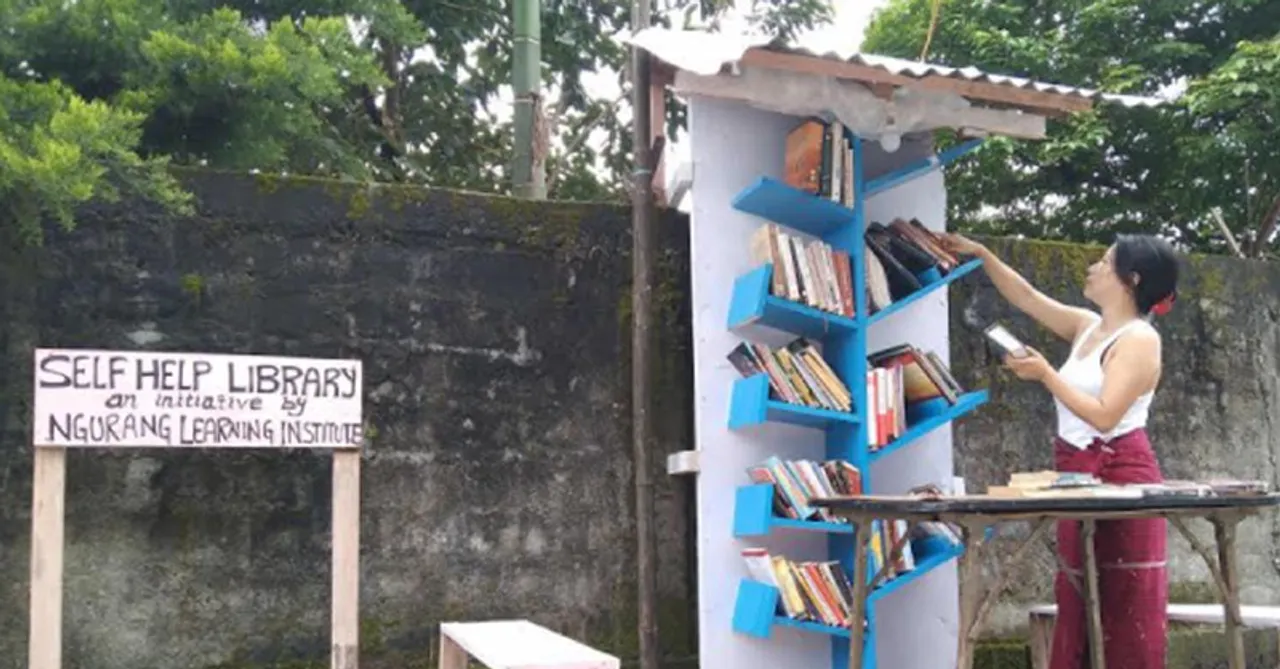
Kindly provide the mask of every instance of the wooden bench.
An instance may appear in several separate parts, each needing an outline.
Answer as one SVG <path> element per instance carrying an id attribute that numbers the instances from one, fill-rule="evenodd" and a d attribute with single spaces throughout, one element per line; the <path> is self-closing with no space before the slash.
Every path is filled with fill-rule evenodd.
<path id="1" fill-rule="evenodd" d="M 1052 648 L 1053 626 L 1057 613 L 1057 607 L 1053 604 L 1040 604 L 1032 607 L 1029 614 L 1030 630 L 1029 642 L 1033 669 L 1047 669 Z M 1222 604 L 1195 604 L 1171 603 L 1166 606 L 1168 621 L 1195 624 L 1224 624 L 1225 614 Z M 1280 607 L 1241 605 L 1241 615 L 1245 628 L 1266 629 L 1280 629 Z M 1280 633 L 1276 639 L 1280 649 Z"/>
<path id="2" fill-rule="evenodd" d="M 439 669 L 467 669 L 470 657 L 490 669 L 619 669 L 621 660 L 526 620 L 501 620 L 477 622 L 445 622 L 440 624 L 440 652 Z"/>

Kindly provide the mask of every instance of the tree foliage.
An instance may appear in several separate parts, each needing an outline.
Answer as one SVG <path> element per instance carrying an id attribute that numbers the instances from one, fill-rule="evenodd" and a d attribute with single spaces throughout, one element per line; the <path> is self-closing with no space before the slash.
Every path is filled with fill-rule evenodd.
<path id="1" fill-rule="evenodd" d="M 0 74 L 0 202 L 5 203 L 0 219 L 0 237 L 14 236 L 24 243 L 39 245 L 44 239 L 43 222 L 49 220 L 71 229 L 76 207 L 95 197 L 112 200 L 124 193 L 145 195 L 182 211 L 188 199 L 166 171 L 164 158 L 143 159 L 131 149 L 138 144 L 142 115 L 114 108 L 100 101 L 86 101 L 61 83 L 22 81 Z"/>
<path id="2" fill-rule="evenodd" d="M 5 172 L 0 177 L 6 199 L 16 198 L 26 236 L 38 240 L 37 211 L 69 224 L 74 205 L 96 195 L 110 196 L 127 186 L 176 205 L 184 201 L 174 183 L 162 175 L 166 163 L 415 183 L 505 193 L 511 157 L 512 0 L 76 0 L 0 0 L 0 73 L 4 78 L 0 107 L 8 119 L 0 136 Z M 630 151 L 627 49 L 616 39 L 629 30 L 630 0 L 542 0 L 543 103 L 553 140 L 546 165 L 553 198 L 590 199 L 624 198 Z M 753 0 L 751 22 L 762 30 L 787 37 L 831 20 L 830 0 Z M 660 0 L 655 11 L 655 24 L 715 23 L 731 3 L 726 0 Z M 679 131 L 683 111 L 671 101 L 668 130 Z"/>
<path id="3" fill-rule="evenodd" d="M 162 3 L 145 0 L 83 0 L 71 3 L 37 0 L 0 3 L 0 21 L 9 36 L 0 50 L 0 108 L 4 113 L 0 144 L 5 147 L 0 179 L 10 211 L 6 219 L 28 243 L 41 240 L 41 221 L 51 218 L 70 228 L 76 206 L 94 197 L 113 198 L 129 191 L 184 209 L 189 200 L 164 168 L 169 163 L 349 176 L 370 176 L 366 153 L 345 137 L 340 124 L 349 89 L 358 85 L 376 85 L 384 81 L 370 54 L 359 49 L 341 18 L 252 23 L 226 7 L 189 15 L 188 21 Z"/>
<path id="4" fill-rule="evenodd" d="M 1191 140 L 1201 142 L 1200 153 L 1218 156 L 1219 163 L 1231 176 L 1221 184 L 1221 199 L 1234 203 L 1231 213 L 1248 224 L 1240 236 L 1245 254 L 1255 256 L 1269 253 L 1280 216 L 1280 36 L 1267 40 L 1242 42 L 1227 61 L 1206 76 L 1193 82 L 1186 97 L 1186 106 L 1193 117 L 1195 134 Z"/>
<path id="5" fill-rule="evenodd" d="M 944 2 L 926 60 L 1123 93 L 1154 95 L 1185 88 L 1189 95 L 1154 110 L 1103 103 L 1091 112 L 1051 122 L 1048 140 L 1038 142 L 993 141 L 956 170 L 949 197 L 953 217 L 972 229 L 999 234 L 1019 233 L 1042 238 L 1106 241 L 1121 231 L 1162 232 L 1200 250 L 1224 248 L 1213 215 L 1218 210 L 1236 235 L 1251 238 L 1262 214 L 1280 193 L 1275 183 L 1280 165 L 1271 140 L 1256 141 L 1280 111 L 1274 92 L 1275 35 L 1280 31 L 1280 4 L 1263 0 L 1160 0 L 1152 3 L 1133 0 L 949 0 Z M 929 25 L 931 0 L 893 0 L 873 18 L 863 49 L 911 59 L 918 58 Z"/>

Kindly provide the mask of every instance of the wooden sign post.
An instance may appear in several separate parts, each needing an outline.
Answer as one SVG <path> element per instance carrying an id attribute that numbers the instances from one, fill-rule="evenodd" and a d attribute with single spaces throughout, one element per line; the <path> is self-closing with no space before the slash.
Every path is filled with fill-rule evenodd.
<path id="1" fill-rule="evenodd" d="M 363 441 L 363 382 L 361 361 L 236 355 L 63 349 L 36 349 L 35 358 L 33 435 L 34 457 L 29 629 L 29 669 L 61 669 L 65 474 L 67 448 L 121 447 L 162 448 L 333 448 L 331 669 L 358 669 L 358 605 L 360 484 L 360 451 Z"/>

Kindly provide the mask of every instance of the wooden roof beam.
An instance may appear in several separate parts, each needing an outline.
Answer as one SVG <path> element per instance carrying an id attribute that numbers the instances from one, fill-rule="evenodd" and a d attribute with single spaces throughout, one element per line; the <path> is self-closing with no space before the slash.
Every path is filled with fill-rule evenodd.
<path id="1" fill-rule="evenodd" d="M 1093 100 L 1083 97 L 1069 96 L 984 82 L 956 79 L 935 75 L 918 78 L 896 74 L 878 68 L 850 62 L 777 52 L 753 47 L 745 53 L 741 60 L 741 65 L 790 71 L 853 80 L 874 85 L 890 85 L 948 92 L 968 98 L 1005 104 L 1045 116 L 1058 117 L 1073 112 L 1085 111 L 1093 107 Z"/>

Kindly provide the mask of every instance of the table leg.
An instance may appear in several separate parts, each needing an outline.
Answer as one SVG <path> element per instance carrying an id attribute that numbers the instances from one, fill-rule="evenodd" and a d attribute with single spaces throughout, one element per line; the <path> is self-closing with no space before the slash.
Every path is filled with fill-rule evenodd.
<path id="1" fill-rule="evenodd" d="M 1105 651 L 1103 630 L 1101 622 L 1098 571 L 1095 546 L 1096 522 L 1092 519 L 1086 519 L 1082 521 L 1081 538 L 1084 549 L 1084 600 L 1092 669 L 1105 669 Z"/>
<path id="2" fill-rule="evenodd" d="M 961 561 L 961 572 L 959 578 L 960 607 L 959 640 L 957 652 L 957 669 L 973 669 L 973 656 L 984 620 L 1007 583 L 1009 577 L 1035 543 L 1052 525 L 1051 519 L 1045 518 L 1037 521 L 1026 538 L 1018 543 L 1004 562 L 1000 575 L 991 586 L 987 587 L 981 571 L 982 555 L 988 524 L 984 521 L 972 521 L 961 524 L 965 549 Z"/>
<path id="3" fill-rule="evenodd" d="M 870 518 L 861 520 L 851 519 L 855 532 L 854 543 L 853 570 L 851 588 L 852 599 L 850 617 L 849 669 L 862 669 L 865 644 L 864 624 L 868 583 L 867 552 L 869 548 L 872 522 Z"/>
<path id="4" fill-rule="evenodd" d="M 1226 587 L 1223 594 L 1225 629 L 1228 645 L 1229 669 L 1246 669 L 1243 639 L 1243 627 L 1240 609 L 1238 567 L 1236 561 L 1236 530 L 1239 517 L 1215 515 L 1210 518 L 1214 526 L 1218 552 L 1218 563 L 1221 574 L 1221 583 Z"/>
<path id="5" fill-rule="evenodd" d="M 1057 569 L 1065 576 L 1076 592 L 1082 599 L 1084 595 L 1084 590 L 1081 578 L 1074 574 L 1058 551 L 1058 547 L 1055 540 L 1046 535 L 1044 538 L 1043 544 L 1049 554 L 1054 557 Z"/>

